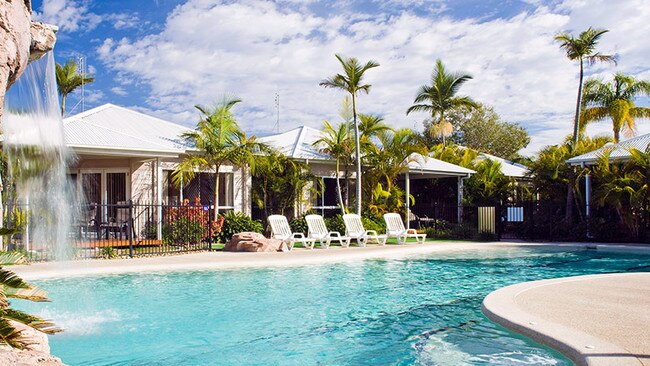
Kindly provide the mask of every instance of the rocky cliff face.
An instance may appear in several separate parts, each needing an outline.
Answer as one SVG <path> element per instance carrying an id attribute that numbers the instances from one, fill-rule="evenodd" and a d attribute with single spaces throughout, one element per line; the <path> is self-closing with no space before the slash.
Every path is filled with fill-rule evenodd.
<path id="1" fill-rule="evenodd" d="M 51 26 L 37 22 L 31 22 L 31 4 L 29 0 L 0 0 L 0 117 L 2 116 L 5 92 L 18 78 L 24 71 L 28 63 L 41 57 L 47 52 L 53 49 L 55 41 L 55 29 Z"/>
<path id="2" fill-rule="evenodd" d="M 13 326 L 21 332 L 21 336 L 28 345 L 24 350 L 20 350 L 14 349 L 8 346 L 0 346 L 0 366 L 24 366 L 28 365 L 51 366 L 66 366 L 60 359 L 51 355 L 48 340 L 46 335 L 27 326 L 14 321 L 10 321 Z"/>

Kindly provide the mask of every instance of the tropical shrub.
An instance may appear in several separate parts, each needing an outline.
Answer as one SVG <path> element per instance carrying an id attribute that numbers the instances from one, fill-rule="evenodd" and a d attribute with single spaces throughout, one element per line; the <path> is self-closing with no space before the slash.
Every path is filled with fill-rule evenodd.
<path id="1" fill-rule="evenodd" d="M 187 217 L 181 217 L 163 225 L 162 232 L 163 243 L 170 245 L 183 245 L 200 243 L 205 239 L 207 239 L 207 228 L 199 221 L 192 220 Z"/>
<path id="2" fill-rule="evenodd" d="M 475 224 L 464 223 L 460 224 L 450 222 L 442 220 L 438 220 L 435 226 L 425 228 L 424 231 L 428 238 L 437 239 L 464 240 L 476 240 L 478 237 L 477 229 Z"/>
<path id="3" fill-rule="evenodd" d="M 303 191 L 307 188 L 310 183 L 314 181 L 315 176 L 311 174 L 309 166 L 303 162 L 294 161 L 283 155 L 275 153 L 270 153 L 260 158 L 253 173 L 253 180 L 252 197 L 254 205 L 257 209 L 261 210 L 261 215 L 265 218 L 274 213 L 276 213 L 288 216 L 292 215 L 296 203 L 302 199 Z"/>
<path id="4" fill-rule="evenodd" d="M 345 225 L 343 220 L 342 215 L 338 214 L 334 216 L 327 218 L 324 219 L 327 227 L 329 231 L 336 231 L 344 235 L 345 231 Z"/>
<path id="5" fill-rule="evenodd" d="M 60 332 L 63 329 L 58 328 L 51 322 L 18 310 L 10 308 L 9 298 L 15 298 L 39 302 L 45 302 L 49 300 L 45 291 L 24 281 L 13 272 L 2 267 L 17 264 L 23 262 L 23 256 L 18 253 L 0 253 L 0 343 L 15 348 L 22 349 L 29 345 L 12 323 L 13 322 L 21 323 L 44 333 L 49 334 Z M 5 229 L 1 229 L 0 235 L 10 234 Z"/>
<path id="6" fill-rule="evenodd" d="M 224 223 L 223 216 L 213 221 L 210 216 L 210 211 L 204 210 L 202 206 L 181 206 L 168 208 L 165 212 L 164 222 L 162 230 L 163 236 L 163 240 L 165 244 L 196 244 L 209 239 L 210 235 L 214 236 L 220 232 Z M 154 226 L 146 229 L 148 234 L 153 234 Z"/>
<path id="7" fill-rule="evenodd" d="M 599 205 L 612 207 L 633 238 L 641 238 L 645 234 L 644 230 L 650 222 L 650 147 L 644 152 L 633 148 L 629 150 L 631 156 L 630 160 L 625 163 L 610 162 L 610 152 L 601 155 L 593 169 L 594 176 L 600 183 L 594 192 L 596 200 Z"/>
<path id="8" fill-rule="evenodd" d="M 362 215 L 362 221 L 363 225 L 366 230 L 374 230 L 380 233 L 386 233 L 386 225 L 384 220 L 382 216 L 366 215 Z"/>
<path id="9" fill-rule="evenodd" d="M 119 257 L 116 251 L 113 247 L 109 246 L 110 247 L 103 247 L 100 252 L 100 257 L 106 259 L 111 259 Z"/>
<path id="10" fill-rule="evenodd" d="M 306 235 L 308 231 L 308 227 L 305 218 L 305 216 L 314 213 L 310 211 L 300 216 L 293 219 L 289 222 L 292 232 L 298 233 L 302 233 Z"/>
<path id="11" fill-rule="evenodd" d="M 259 220 L 255 220 L 242 212 L 230 211 L 219 217 L 224 220 L 221 229 L 214 237 L 219 243 L 224 243 L 230 240 L 234 234 L 242 232 L 252 232 L 263 233 L 263 225 Z"/>

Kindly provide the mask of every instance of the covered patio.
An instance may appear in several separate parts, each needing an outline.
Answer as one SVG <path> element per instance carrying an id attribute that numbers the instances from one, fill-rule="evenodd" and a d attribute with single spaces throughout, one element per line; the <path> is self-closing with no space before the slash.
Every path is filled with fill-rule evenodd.
<path id="1" fill-rule="evenodd" d="M 443 196 L 437 196 L 435 190 L 431 187 L 436 184 L 426 184 L 443 179 L 450 181 L 455 181 L 455 205 L 445 207 L 452 207 L 455 214 L 453 219 L 458 223 L 462 222 L 462 205 L 464 180 L 470 177 L 475 171 L 453 164 L 449 163 L 430 157 L 417 154 L 413 154 L 410 158 L 407 167 L 403 173 L 403 182 L 406 195 L 405 207 L 407 212 L 412 213 L 406 223 L 409 229 L 413 218 L 417 218 L 423 225 L 427 225 L 431 221 L 437 216 L 432 210 L 435 207 L 431 205 L 436 197 L 440 198 Z M 412 206 L 409 198 L 412 194 L 415 198 L 415 202 Z M 451 188 L 448 182 L 446 186 L 447 191 Z M 423 202 L 420 201 L 431 199 L 431 200 Z"/>

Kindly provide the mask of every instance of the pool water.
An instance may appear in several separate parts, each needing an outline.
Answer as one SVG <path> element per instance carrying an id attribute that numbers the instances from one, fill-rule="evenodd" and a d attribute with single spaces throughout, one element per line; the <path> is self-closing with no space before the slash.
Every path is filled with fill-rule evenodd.
<path id="1" fill-rule="evenodd" d="M 492 290 L 518 282 L 584 274 L 649 270 L 649 255 L 585 250 L 564 250 L 506 248 L 472 252 L 441 254 L 395 260 L 371 260 L 304 267 L 137 274 L 45 280 L 36 283 L 49 292 L 53 302 L 42 304 L 14 301 L 18 307 L 52 319 L 67 331 L 50 337 L 52 352 L 69 365 L 453 365 L 572 365 L 570 361 L 558 353 L 492 323 L 480 313 L 481 300 Z"/>

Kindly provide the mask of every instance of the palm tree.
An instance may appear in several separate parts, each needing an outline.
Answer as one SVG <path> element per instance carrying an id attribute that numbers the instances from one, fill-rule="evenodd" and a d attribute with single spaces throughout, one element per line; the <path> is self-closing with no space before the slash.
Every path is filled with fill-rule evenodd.
<path id="1" fill-rule="evenodd" d="M 646 107 L 637 107 L 634 102 L 636 97 L 650 95 L 650 81 L 637 80 L 631 76 L 620 73 L 614 75 L 613 82 L 606 83 L 596 79 L 590 79 L 585 82 L 584 95 L 584 103 L 587 108 L 583 110 L 581 118 L 581 129 L 584 129 L 588 123 L 595 121 L 611 118 L 613 124 L 614 140 L 615 143 L 619 142 L 621 129 L 632 137 L 636 128 L 636 123 L 635 118 L 650 118 L 650 108 Z"/>
<path id="2" fill-rule="evenodd" d="M 337 54 L 336 57 L 343 67 L 344 73 L 335 75 L 322 81 L 318 84 L 327 88 L 335 88 L 346 91 L 351 95 L 352 101 L 353 121 L 354 125 L 355 137 L 356 179 L 356 183 L 357 203 L 356 201 L 357 214 L 361 215 L 361 167 L 360 144 L 359 128 L 357 119 L 356 102 L 357 93 L 361 91 L 369 93 L 371 85 L 362 83 L 364 74 L 367 70 L 380 66 L 377 62 L 370 60 L 366 64 L 362 65 L 357 58 L 352 57 L 344 59 L 342 56 Z"/>
<path id="3" fill-rule="evenodd" d="M 597 62 L 616 62 L 615 56 L 601 54 L 595 50 L 599 40 L 609 30 L 601 29 L 595 29 L 591 27 L 584 31 L 576 38 L 572 35 L 565 32 L 557 34 L 554 39 L 561 42 L 560 47 L 566 51 L 567 57 L 571 60 L 577 60 L 580 65 L 578 94 L 576 104 L 576 108 L 574 120 L 573 141 L 577 144 L 579 137 L 579 119 L 580 115 L 583 84 L 584 67 L 583 62 L 585 60 L 590 64 Z"/>
<path id="4" fill-rule="evenodd" d="M 265 145 L 257 141 L 255 137 L 248 138 L 241 130 L 231 110 L 233 106 L 242 101 L 235 98 L 225 98 L 222 102 L 211 108 L 199 105 L 195 106 L 202 115 L 195 131 L 184 133 L 181 136 L 203 153 L 195 155 L 190 155 L 181 162 L 173 174 L 173 182 L 179 186 L 181 181 L 189 182 L 195 177 L 197 172 L 203 170 L 210 170 L 214 172 L 214 193 L 215 205 L 214 216 L 217 220 L 219 207 L 219 171 L 221 166 L 227 163 L 238 165 L 242 167 L 247 163 L 251 169 L 255 167 L 254 163 L 255 159 L 251 159 L 255 151 L 267 149 Z"/>
<path id="5" fill-rule="evenodd" d="M 384 121 L 383 117 L 370 114 L 359 114 L 359 127 L 361 144 L 367 143 L 371 143 L 371 139 L 378 136 L 381 133 L 385 131 L 390 131 L 391 129 Z"/>
<path id="6" fill-rule="evenodd" d="M 82 85 L 93 82 L 95 79 L 93 75 L 89 73 L 79 73 L 77 69 L 78 67 L 76 61 L 73 59 L 69 59 L 64 65 L 58 64 L 55 65 L 55 71 L 58 90 L 61 97 L 61 116 L 63 117 L 65 113 L 65 109 L 66 99 L 69 94 Z"/>
<path id="7" fill-rule="evenodd" d="M 594 192 L 596 200 L 601 206 L 608 205 L 614 208 L 621 221 L 629 230 L 635 240 L 639 239 L 643 229 L 647 226 L 650 219 L 650 176 L 650 147 L 643 151 L 631 147 L 630 152 L 630 159 L 623 164 L 619 162 L 610 162 L 610 151 L 605 151 L 600 157 L 592 169 L 595 177 L 601 183 Z"/>
<path id="8" fill-rule="evenodd" d="M 337 192 L 342 214 L 346 214 L 346 206 L 343 199 L 340 181 L 340 161 L 351 155 L 351 143 L 348 132 L 348 127 L 346 123 L 342 123 L 335 127 L 331 125 L 328 121 L 324 121 L 323 128 L 321 134 L 321 138 L 314 142 L 314 146 L 320 147 L 320 151 L 336 159 L 336 176 Z"/>
<path id="9" fill-rule="evenodd" d="M 21 323 L 42 332 L 49 334 L 60 332 L 63 329 L 58 328 L 52 323 L 30 314 L 10 308 L 9 298 L 15 298 L 39 302 L 49 301 L 45 292 L 39 288 L 29 284 L 19 277 L 12 271 L 2 268 L 2 266 L 21 263 L 23 259 L 22 255 L 17 253 L 2 253 L 0 256 L 0 344 L 4 344 L 15 348 L 22 349 L 28 345 L 27 340 L 22 337 L 21 331 L 16 328 L 15 323 Z M 0 228 L 0 235 L 8 235 L 12 233 L 10 229 Z"/>
<path id="10" fill-rule="evenodd" d="M 431 85 L 425 85 L 421 86 L 412 106 L 408 108 L 406 114 L 410 114 L 411 112 L 422 111 L 430 113 L 432 125 L 437 125 L 437 131 L 447 131 L 453 128 L 445 118 L 446 113 L 451 110 L 462 108 L 472 109 L 478 108 L 478 104 L 467 96 L 456 96 L 461 86 L 467 81 L 472 79 L 471 75 L 457 72 L 448 72 L 439 58 L 431 78 Z M 442 132 L 443 144 L 446 144 L 446 134 Z"/>
<path id="11" fill-rule="evenodd" d="M 367 146 L 366 152 L 367 160 L 372 168 L 367 173 L 368 177 L 366 187 L 372 194 L 372 201 L 369 209 L 376 214 L 380 214 L 386 210 L 402 208 L 404 203 L 404 191 L 397 186 L 398 176 L 414 158 L 413 153 L 418 153 L 424 155 L 428 152 L 425 146 L 418 141 L 417 134 L 408 128 L 394 130 L 383 130 L 377 134 L 377 143 L 372 143 Z"/>

